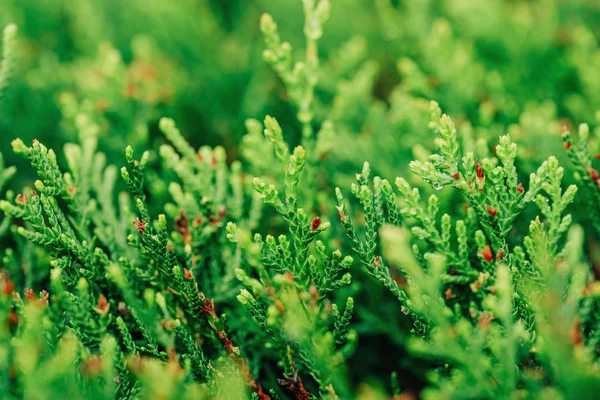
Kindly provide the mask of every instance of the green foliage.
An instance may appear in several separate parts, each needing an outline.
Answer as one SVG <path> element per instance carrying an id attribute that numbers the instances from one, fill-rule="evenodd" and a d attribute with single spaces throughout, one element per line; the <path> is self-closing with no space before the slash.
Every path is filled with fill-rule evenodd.
<path id="1" fill-rule="evenodd" d="M 3 32 L 2 57 L 2 62 L 0 66 L 0 97 L 2 97 L 14 72 L 15 65 L 15 39 L 17 31 L 17 27 L 12 23 L 4 28 Z"/>
<path id="2" fill-rule="evenodd" d="M 7 2 L 4 6 L 0 98 L 0 148 L 0 398 L 151 399 L 401 399 L 570 399 L 593 398 L 600 388 L 600 286 L 597 280 L 600 184 L 595 164 L 600 103 L 598 9 L 591 1 L 436 0 L 419 2 L 309 0 L 151 3 L 134 0 L 124 7 L 112 2 Z M 587 121 L 573 138 L 568 129 L 577 121 Z"/>

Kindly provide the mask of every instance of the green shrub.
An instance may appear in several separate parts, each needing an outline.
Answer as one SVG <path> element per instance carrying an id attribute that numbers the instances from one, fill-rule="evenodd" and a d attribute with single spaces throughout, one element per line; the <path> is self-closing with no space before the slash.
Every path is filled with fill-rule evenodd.
<path id="1" fill-rule="evenodd" d="M 398 2 L 381 0 L 368 4 L 352 0 L 332 6 L 328 0 L 276 2 L 133 2 L 119 8 L 111 2 L 7 2 L 7 14 L 19 24 L 5 27 L 0 75 L 0 128 L 4 137 L 0 167 L 2 258 L 0 262 L 0 398 L 40 398 L 373 399 L 568 399 L 593 398 L 600 388 L 600 287 L 595 279 L 600 229 L 600 179 L 594 164 L 600 105 L 598 7 L 591 1 L 516 2 L 503 0 Z M 568 129 L 577 121 L 588 121 L 573 138 Z M 303 12 L 303 28 L 293 14 Z M 260 30 L 265 46 L 255 46 Z M 132 38 L 136 23 L 143 34 Z M 67 20 L 69 29 L 56 28 Z"/>

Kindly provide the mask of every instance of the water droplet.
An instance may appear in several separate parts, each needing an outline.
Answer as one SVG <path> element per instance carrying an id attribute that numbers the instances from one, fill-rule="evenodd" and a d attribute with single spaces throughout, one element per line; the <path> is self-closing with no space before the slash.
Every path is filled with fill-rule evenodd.
<path id="1" fill-rule="evenodd" d="M 431 186 L 437 191 L 441 190 L 443 187 L 443 185 L 439 182 L 430 182 Z"/>

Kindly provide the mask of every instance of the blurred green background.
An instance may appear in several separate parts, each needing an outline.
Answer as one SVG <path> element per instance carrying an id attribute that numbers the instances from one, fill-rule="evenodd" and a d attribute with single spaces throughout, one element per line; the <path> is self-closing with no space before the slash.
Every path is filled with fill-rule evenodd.
<path id="1" fill-rule="evenodd" d="M 561 126 L 587 122 L 594 128 L 598 123 L 600 104 L 600 2 L 596 0 L 418 0 L 332 0 L 332 14 L 320 43 L 321 76 L 317 92 L 316 122 L 332 118 L 336 125 L 337 145 L 326 160 L 332 174 L 358 171 L 363 160 L 371 160 L 375 170 L 390 178 L 404 172 L 409 159 L 426 155 L 429 132 L 427 100 L 434 99 L 455 119 L 464 135 L 476 149 L 478 139 L 489 139 L 510 131 L 534 165 L 550 153 L 560 153 L 560 140 L 547 138 L 560 134 Z M 259 28 L 260 15 L 268 11 L 278 23 L 282 38 L 289 41 L 300 56 L 304 49 L 302 4 L 300 0 L 191 0 L 153 1 L 1 0 L 0 24 L 15 23 L 19 26 L 17 73 L 0 107 L 0 149 L 9 165 L 22 163 L 10 150 L 10 141 L 18 136 L 27 142 L 35 138 L 58 151 L 65 142 L 77 140 L 77 129 L 87 117 L 100 125 L 100 146 L 113 162 L 121 164 L 123 148 L 129 143 L 137 149 L 154 148 L 162 139 L 156 125 L 161 116 L 173 117 L 194 146 L 224 144 L 231 159 L 239 158 L 241 138 L 245 133 L 244 121 L 250 117 L 261 119 L 267 114 L 278 117 L 291 144 L 299 141 L 300 128 L 279 78 L 261 58 L 264 45 Z M 30 179 L 29 168 L 22 168 L 18 186 Z"/>

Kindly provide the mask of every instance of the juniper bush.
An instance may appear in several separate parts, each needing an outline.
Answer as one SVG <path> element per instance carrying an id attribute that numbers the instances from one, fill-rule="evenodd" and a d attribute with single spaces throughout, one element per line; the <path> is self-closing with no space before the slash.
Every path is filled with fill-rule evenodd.
<path id="1" fill-rule="evenodd" d="M 175 2 L 171 5 L 132 1 L 126 10 L 109 3 L 7 1 L 0 68 L 0 129 L 4 142 L 0 143 L 0 398 L 5 399 L 356 399 L 566 399 L 593 398 L 600 389 L 600 285 L 597 281 L 600 184 L 597 162 L 600 110 L 598 7 L 590 1 L 513 2 L 502 0 L 400 2 L 384 0 L 374 2 L 314 0 L 271 2 Z M 134 37 L 133 27 L 149 24 L 153 27 Z"/>

